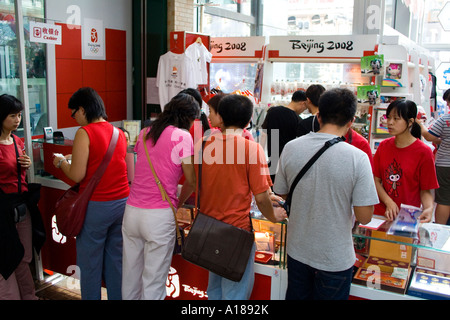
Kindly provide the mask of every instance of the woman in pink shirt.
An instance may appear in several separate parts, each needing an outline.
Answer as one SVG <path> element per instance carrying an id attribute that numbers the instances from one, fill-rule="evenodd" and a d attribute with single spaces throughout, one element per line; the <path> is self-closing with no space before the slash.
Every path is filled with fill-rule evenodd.
<path id="1" fill-rule="evenodd" d="M 122 295 L 124 300 L 163 300 L 166 296 L 166 282 L 172 258 L 176 234 L 176 228 L 173 212 L 168 201 L 164 200 L 156 183 L 147 158 L 144 142 L 144 134 L 150 158 L 155 171 L 174 207 L 178 206 L 177 185 L 183 173 L 187 182 L 195 188 L 195 175 L 193 157 L 193 142 L 192 137 L 188 130 L 200 114 L 200 107 L 193 97 L 187 94 L 181 93 L 176 96 L 164 107 L 164 111 L 159 116 L 151 125 L 140 132 L 135 148 L 137 155 L 134 178 L 126 206 L 122 230 L 123 234 L 123 270 Z"/>

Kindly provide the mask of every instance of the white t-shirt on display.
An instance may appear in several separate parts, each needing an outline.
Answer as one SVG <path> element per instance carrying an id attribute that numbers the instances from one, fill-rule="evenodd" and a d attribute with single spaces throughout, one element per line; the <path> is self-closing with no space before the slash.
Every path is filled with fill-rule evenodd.
<path id="1" fill-rule="evenodd" d="M 187 88 L 195 88 L 197 87 L 194 76 L 194 72 L 192 60 L 185 53 L 177 54 L 170 51 L 160 57 L 158 65 L 156 84 L 158 88 L 159 98 L 162 111 L 164 110 L 164 106 L 177 94 L 181 91 Z"/>
<path id="2" fill-rule="evenodd" d="M 198 84 L 208 84 L 208 76 L 207 63 L 211 63 L 212 55 L 208 50 L 202 43 L 195 42 L 188 47 L 185 51 L 186 55 L 190 57 L 194 65 L 194 72 L 195 82 Z"/>

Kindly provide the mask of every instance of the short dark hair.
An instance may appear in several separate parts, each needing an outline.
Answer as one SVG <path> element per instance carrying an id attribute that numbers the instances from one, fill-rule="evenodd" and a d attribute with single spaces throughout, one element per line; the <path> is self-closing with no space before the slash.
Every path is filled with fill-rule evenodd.
<path id="1" fill-rule="evenodd" d="M 219 104 L 218 112 L 222 119 L 225 127 L 235 126 L 244 129 L 250 121 L 252 117 L 253 113 L 253 103 L 248 97 L 240 95 L 235 94 L 231 94 L 222 98 Z"/>
<path id="2" fill-rule="evenodd" d="M 197 89 L 191 88 L 186 88 L 179 92 L 179 93 L 183 93 L 191 95 L 196 100 L 200 107 L 202 106 L 202 101 L 203 101 L 200 93 Z"/>
<path id="3" fill-rule="evenodd" d="M 324 124 L 332 124 L 337 125 L 342 127 L 346 125 L 349 121 L 352 121 L 355 115 L 357 107 L 357 101 L 356 97 L 353 92 L 347 89 L 336 88 L 327 91 L 320 97 L 319 104 L 319 114 L 323 125 Z"/>
<path id="4" fill-rule="evenodd" d="M 318 106 L 320 97 L 326 90 L 322 85 L 318 84 L 313 84 L 308 87 L 306 91 L 306 97 L 310 99 L 311 103 L 315 106 Z"/>
<path id="5" fill-rule="evenodd" d="M 99 118 L 108 119 L 103 101 L 99 94 L 93 89 L 89 87 L 83 87 L 74 93 L 70 99 L 68 104 L 68 108 L 72 110 L 76 110 L 83 106 L 85 111 L 86 119 L 89 123 Z"/>
<path id="6" fill-rule="evenodd" d="M 443 96 L 443 100 L 445 101 L 450 100 L 450 89 L 448 89 L 444 92 Z"/>
<path id="7" fill-rule="evenodd" d="M 210 106 L 217 114 L 218 110 L 218 107 L 220 102 L 227 94 L 220 92 L 222 93 L 219 93 L 210 98 L 208 102 L 207 101 L 208 106 Z"/>
<path id="8" fill-rule="evenodd" d="M 190 95 L 196 100 L 200 107 L 200 109 L 202 108 L 203 100 L 201 94 L 198 89 L 190 88 L 186 88 L 179 92 L 180 93 L 184 93 Z M 208 118 L 204 112 L 202 110 L 200 117 L 200 119 L 202 123 L 203 130 L 205 131 L 210 129 Z"/>
<path id="9" fill-rule="evenodd" d="M 2 133 L 3 131 L 3 123 L 6 118 L 11 114 L 16 114 L 22 112 L 24 108 L 22 102 L 15 97 L 11 95 L 7 94 L 4 94 L 0 96 L 0 129 Z"/>
<path id="10" fill-rule="evenodd" d="M 292 100 L 294 102 L 306 101 L 307 99 L 306 92 L 302 90 L 298 90 L 293 93 L 291 101 Z"/>

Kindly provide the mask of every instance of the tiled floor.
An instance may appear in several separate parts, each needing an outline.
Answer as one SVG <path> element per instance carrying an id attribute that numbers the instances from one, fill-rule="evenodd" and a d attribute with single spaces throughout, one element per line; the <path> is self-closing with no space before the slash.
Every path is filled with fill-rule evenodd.
<path id="1" fill-rule="evenodd" d="M 44 281 L 36 283 L 36 294 L 39 300 L 81 300 L 81 294 L 80 290 L 71 278 L 60 274 L 54 274 L 54 275 L 45 277 Z M 102 300 L 107 300 L 107 296 L 106 289 L 102 287 Z"/>

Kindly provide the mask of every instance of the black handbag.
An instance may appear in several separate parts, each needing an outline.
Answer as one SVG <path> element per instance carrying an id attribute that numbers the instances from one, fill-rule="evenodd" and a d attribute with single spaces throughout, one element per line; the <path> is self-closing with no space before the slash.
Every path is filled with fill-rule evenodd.
<path id="1" fill-rule="evenodd" d="M 197 214 L 185 241 L 182 252 L 182 257 L 186 260 L 192 263 L 230 280 L 237 282 L 241 280 L 246 268 L 254 243 L 254 233 L 244 229 L 239 228 L 216 219 L 200 211 L 199 196 L 202 168 L 202 159 L 199 166 L 197 190 Z M 250 212 L 249 217 L 251 222 Z M 202 150 L 205 142 L 204 140 Z"/>
<path id="2" fill-rule="evenodd" d="M 322 148 L 309 160 L 296 177 L 291 185 L 289 193 L 283 206 L 288 216 L 290 215 L 291 205 L 293 193 L 295 188 L 300 180 L 313 164 L 327 149 L 336 144 L 342 141 L 346 141 L 344 137 L 337 137 L 335 138 L 330 140 L 326 142 Z"/>

